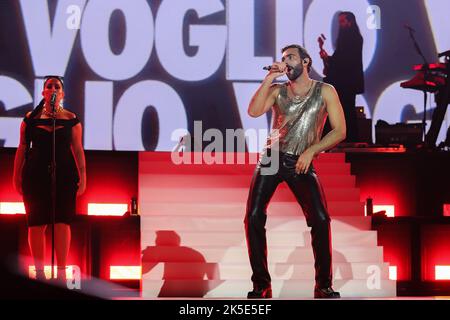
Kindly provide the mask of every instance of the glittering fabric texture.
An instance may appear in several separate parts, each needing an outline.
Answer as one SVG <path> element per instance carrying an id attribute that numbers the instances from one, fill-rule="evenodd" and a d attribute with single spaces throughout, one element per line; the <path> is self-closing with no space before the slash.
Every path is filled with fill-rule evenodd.
<path id="1" fill-rule="evenodd" d="M 288 83 L 280 84 L 280 90 L 275 103 L 272 108 L 272 129 L 267 141 L 265 149 L 272 147 L 284 153 L 299 155 L 306 149 L 320 140 L 327 115 L 326 106 L 321 93 L 323 82 L 313 80 L 312 88 L 304 98 L 289 97 L 287 87 Z"/>

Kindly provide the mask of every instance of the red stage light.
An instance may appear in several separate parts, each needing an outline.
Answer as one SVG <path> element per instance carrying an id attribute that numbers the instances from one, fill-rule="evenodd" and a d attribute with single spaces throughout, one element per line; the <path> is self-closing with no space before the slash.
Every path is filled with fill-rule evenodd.
<path id="1" fill-rule="evenodd" d="M 23 202 L 0 202 L 0 214 L 25 214 L 25 208 Z"/>
<path id="2" fill-rule="evenodd" d="M 435 268 L 435 280 L 450 280 L 450 266 L 436 265 Z"/>
<path id="3" fill-rule="evenodd" d="M 35 266 L 34 265 L 30 265 L 28 268 L 28 272 L 29 278 L 36 278 Z M 66 269 L 66 279 L 72 279 L 73 277 L 73 266 L 67 266 Z M 50 265 L 46 266 L 48 265 L 44 266 L 44 272 L 46 276 L 47 279 L 51 278 L 51 267 Z M 54 274 L 56 278 L 57 272 L 57 266 L 54 266 Z"/>
<path id="4" fill-rule="evenodd" d="M 444 204 L 443 207 L 443 215 L 446 216 L 450 216 L 450 204 Z"/>
<path id="5" fill-rule="evenodd" d="M 375 213 L 381 211 L 386 211 L 386 216 L 389 217 L 395 217 L 395 206 L 393 205 L 373 205 L 373 212 Z M 367 209 L 365 205 L 365 214 L 367 217 Z"/>
<path id="6" fill-rule="evenodd" d="M 389 279 L 392 280 L 397 280 L 397 266 L 389 266 Z"/>
<path id="7" fill-rule="evenodd" d="M 395 215 L 395 209 L 394 205 L 374 205 L 374 212 L 382 211 L 386 211 L 386 216 L 389 217 L 394 217 Z"/>
<path id="8" fill-rule="evenodd" d="M 126 204 L 101 203 L 100 203 L 89 203 L 88 206 L 88 215 L 107 216 L 123 216 L 128 210 L 128 205 Z"/>
<path id="9" fill-rule="evenodd" d="M 141 266 L 110 266 L 110 279 L 113 280 L 140 280 L 141 278 L 142 270 Z"/>

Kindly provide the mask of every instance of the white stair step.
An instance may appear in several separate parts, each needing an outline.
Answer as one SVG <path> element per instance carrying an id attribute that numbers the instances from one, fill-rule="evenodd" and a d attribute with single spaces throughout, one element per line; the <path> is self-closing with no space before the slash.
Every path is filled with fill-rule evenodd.
<path id="1" fill-rule="evenodd" d="M 160 151 L 156 152 L 139 152 L 139 161 L 145 163 L 145 162 L 164 161 L 172 162 L 173 156 L 172 152 L 163 152 Z M 228 153 L 222 153 L 216 152 L 213 156 L 219 159 L 223 159 L 223 162 L 230 158 L 237 160 L 243 157 L 248 160 L 249 159 L 256 159 L 260 153 L 234 153 L 236 152 Z M 321 152 L 315 159 L 315 161 L 332 162 L 345 162 L 345 153 L 329 153 Z M 194 152 L 187 152 L 182 154 L 183 158 L 184 157 L 190 158 L 192 160 L 196 159 L 200 159 L 204 164 L 204 155 L 212 155 L 211 153 L 206 153 L 206 154 Z M 180 157 L 180 154 L 176 155 Z"/>
<path id="2" fill-rule="evenodd" d="M 167 161 L 154 161 L 150 162 L 139 162 L 139 174 L 147 174 L 151 173 L 166 174 L 194 174 L 198 173 L 205 174 L 207 173 L 212 175 L 217 174 L 251 174 L 254 172 L 256 164 L 210 164 L 212 165 L 204 164 L 183 164 L 177 165 Z M 350 175 L 350 163 L 313 162 L 313 165 L 318 175 Z"/>
<path id="3" fill-rule="evenodd" d="M 143 277 L 143 298 L 153 298 L 158 296 L 175 297 L 244 298 L 252 286 L 250 279 L 251 274 L 243 223 L 249 186 L 255 169 L 255 154 L 217 154 L 221 159 L 232 160 L 227 164 L 210 164 L 199 154 L 189 154 L 190 159 L 200 160 L 199 164 L 186 164 L 176 165 L 172 160 L 170 152 L 140 152 L 139 157 L 139 208 L 141 216 L 141 233 Z M 324 189 L 332 222 L 333 260 L 334 289 L 341 292 L 342 297 L 396 297 L 396 282 L 388 280 L 388 264 L 383 263 L 383 248 L 377 246 L 377 233 L 371 230 L 371 219 L 364 216 L 364 203 L 360 202 L 359 189 L 355 188 L 355 177 L 350 175 L 350 164 L 345 163 L 345 154 L 327 153 L 312 161 Z M 273 297 L 278 298 L 312 298 L 314 285 L 314 258 L 311 246 L 310 228 L 306 224 L 302 209 L 286 185 L 282 182 L 277 189 L 267 210 L 268 261 L 273 281 Z M 237 158 L 243 155 L 247 161 L 238 165 Z"/>
<path id="4" fill-rule="evenodd" d="M 157 268 L 154 263 L 142 263 L 142 280 L 179 280 L 198 279 L 201 274 L 204 280 L 247 280 L 251 278 L 252 271 L 249 263 L 245 264 L 190 263 L 167 263 L 162 263 Z M 382 280 L 388 280 L 389 276 L 388 263 L 369 263 L 333 263 L 333 280 L 367 279 L 378 273 Z M 269 263 L 269 271 L 273 280 L 293 280 L 297 279 L 310 280 L 315 278 L 315 272 L 313 263 L 290 264 L 284 263 Z"/>
<path id="5" fill-rule="evenodd" d="M 141 173 L 139 176 L 139 182 L 141 186 L 149 187 L 168 188 L 183 186 L 189 186 L 189 188 L 203 188 L 207 187 L 212 188 L 223 188 L 227 187 L 248 188 L 251 182 L 252 174 L 216 174 L 214 175 L 198 173 L 200 174 L 187 174 L 179 175 L 154 173 L 150 174 L 145 174 Z M 355 180 L 355 176 L 349 175 L 321 175 L 319 178 L 324 188 L 354 188 L 356 184 Z M 280 184 L 278 188 L 287 188 L 286 184 Z"/>
<path id="6" fill-rule="evenodd" d="M 249 263 L 248 251 L 246 247 L 242 245 L 230 247 L 226 246 L 206 246 L 187 247 L 183 246 L 168 246 L 161 243 L 157 246 L 140 245 L 143 250 L 142 255 L 142 262 L 193 262 L 230 263 Z M 332 251 L 332 258 L 334 263 L 341 262 L 370 262 L 379 263 L 383 262 L 383 248 L 378 246 L 374 247 L 352 246 L 346 246 L 338 248 L 334 247 Z M 300 263 L 308 263 L 314 261 L 313 251 L 311 247 L 282 246 L 275 246 L 268 244 L 268 261 L 272 263 L 289 263 L 293 264 Z"/>
<path id="7" fill-rule="evenodd" d="M 146 202 L 166 202 L 169 204 L 173 203 L 186 202 L 196 203 L 205 201 L 205 194 L 208 201 L 212 203 L 235 202 L 246 202 L 250 188 L 196 188 L 192 189 L 185 186 L 181 188 L 168 188 L 162 189 L 156 186 L 151 188 L 141 185 L 140 192 L 140 196 L 144 198 Z M 356 188 L 323 188 L 327 201 L 354 201 L 359 202 L 360 198 L 360 191 Z M 296 198 L 289 188 L 278 188 L 270 201 L 289 201 L 296 202 Z"/>
<path id="8" fill-rule="evenodd" d="M 160 230 L 195 231 L 201 231 L 205 230 L 212 231 L 242 231 L 244 226 L 243 222 L 243 218 L 217 217 L 205 216 L 173 216 L 151 215 L 141 216 L 141 232 Z M 266 227 L 267 230 L 287 231 L 294 231 L 298 232 L 311 230 L 306 223 L 306 218 L 299 216 L 291 216 L 287 217 L 277 216 L 272 216 L 267 218 Z M 354 217 L 334 217 L 331 221 L 331 228 L 333 232 L 339 232 L 359 230 L 371 230 L 371 217 L 361 216 Z"/>
<path id="9" fill-rule="evenodd" d="M 170 205 L 165 202 L 147 202 L 144 198 L 140 197 L 141 202 L 139 206 L 141 215 L 171 215 L 204 216 L 206 215 L 211 216 L 244 217 L 246 208 L 246 202 L 212 203 L 171 203 Z M 331 217 L 336 216 L 364 216 L 364 203 L 353 201 L 328 201 L 328 210 Z M 270 202 L 268 209 L 268 216 L 303 216 L 302 210 L 299 204 L 295 202 Z"/>
<path id="10" fill-rule="evenodd" d="M 247 292 L 252 289 L 252 285 L 251 280 L 167 280 L 143 280 L 143 288 L 142 292 L 143 298 L 168 297 L 193 297 L 216 298 L 246 298 Z M 333 284 L 334 290 L 339 291 L 342 298 L 371 297 L 396 297 L 396 282 L 389 280 L 381 280 L 374 284 L 370 283 L 366 280 L 336 280 Z M 313 297 L 314 280 L 276 280 L 272 282 L 273 298 L 293 298 L 297 299 Z"/>
<path id="11" fill-rule="evenodd" d="M 207 245 L 212 246 L 237 246 L 241 245 L 246 246 L 246 237 L 243 229 L 241 232 L 193 232 L 175 231 L 181 239 L 181 245 L 191 247 Z M 347 245 L 360 246 L 364 246 L 368 247 L 377 245 L 377 231 L 348 231 L 350 232 L 332 233 L 332 245 L 338 247 Z M 310 232 L 291 232 L 269 231 L 267 234 L 267 243 L 274 246 L 305 246 L 309 247 L 311 242 L 311 236 Z M 158 234 L 154 232 L 141 233 L 141 246 L 151 246 L 156 245 L 158 238 Z"/>

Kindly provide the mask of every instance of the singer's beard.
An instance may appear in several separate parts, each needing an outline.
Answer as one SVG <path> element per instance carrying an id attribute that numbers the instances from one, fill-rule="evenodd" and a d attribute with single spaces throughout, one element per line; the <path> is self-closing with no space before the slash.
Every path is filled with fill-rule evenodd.
<path id="1" fill-rule="evenodd" d="M 290 81 L 294 81 L 299 77 L 301 76 L 303 72 L 303 68 L 302 64 L 297 64 L 296 66 L 292 67 L 291 71 L 286 74 L 288 78 Z"/>

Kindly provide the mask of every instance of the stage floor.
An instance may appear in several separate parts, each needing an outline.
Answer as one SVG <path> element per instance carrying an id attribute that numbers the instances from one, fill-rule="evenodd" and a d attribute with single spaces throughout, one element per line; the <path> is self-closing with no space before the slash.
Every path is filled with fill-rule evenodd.
<path id="1" fill-rule="evenodd" d="M 228 300 L 237 301 L 255 301 L 255 300 L 246 299 L 238 298 L 229 298 L 225 299 L 215 298 L 155 298 L 151 299 L 145 298 L 131 298 L 127 297 L 121 298 L 119 297 L 112 300 L 142 300 L 149 301 L 158 300 L 189 301 L 230 301 Z M 394 300 L 450 300 L 450 296 L 413 296 L 411 297 L 394 297 L 372 298 L 347 298 L 335 299 L 338 300 L 387 300 L 385 301 Z M 271 299 L 258 299 L 257 301 L 317 301 L 325 299 L 302 298 L 294 299 L 285 299 L 273 298 Z"/>

